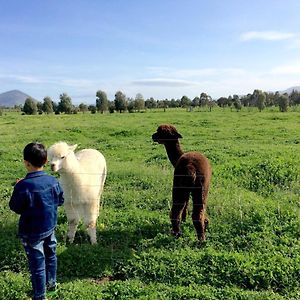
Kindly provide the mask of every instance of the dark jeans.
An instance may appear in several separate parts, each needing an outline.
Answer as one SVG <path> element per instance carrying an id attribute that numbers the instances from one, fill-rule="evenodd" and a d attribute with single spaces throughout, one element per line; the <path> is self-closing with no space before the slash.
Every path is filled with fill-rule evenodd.
<path id="1" fill-rule="evenodd" d="M 31 273 L 31 278 L 32 286 L 34 294 L 34 299 L 36 300 L 45 298 L 46 286 L 50 288 L 55 287 L 56 283 L 57 260 L 56 253 L 56 247 L 57 243 L 54 231 L 52 234 L 47 237 L 43 239 L 34 241 L 22 238 L 22 243 L 26 252 L 29 264 L 29 268 Z"/>

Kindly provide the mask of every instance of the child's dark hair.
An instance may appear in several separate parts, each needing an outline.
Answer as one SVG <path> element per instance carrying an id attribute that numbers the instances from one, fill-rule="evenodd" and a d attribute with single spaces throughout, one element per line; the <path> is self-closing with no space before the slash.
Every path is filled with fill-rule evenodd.
<path id="1" fill-rule="evenodd" d="M 43 144 L 35 142 L 29 143 L 31 144 L 26 145 L 23 151 L 23 158 L 34 166 L 37 167 L 41 167 L 46 163 L 47 159 L 47 153 L 46 149 Z"/>

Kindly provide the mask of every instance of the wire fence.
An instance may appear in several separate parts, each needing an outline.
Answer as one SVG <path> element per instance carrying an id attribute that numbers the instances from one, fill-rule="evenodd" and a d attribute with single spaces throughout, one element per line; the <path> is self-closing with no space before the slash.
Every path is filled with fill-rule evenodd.
<path id="1" fill-rule="evenodd" d="M 95 274 L 105 274 L 106 269 L 118 270 L 129 261 L 135 258 L 136 253 L 151 251 L 150 249 L 168 248 L 174 239 L 171 234 L 171 227 L 169 214 L 172 204 L 173 169 L 161 169 L 160 174 L 148 172 L 144 170 L 135 171 L 127 170 L 107 172 L 107 178 L 99 204 L 99 215 L 96 228 L 97 238 L 97 245 L 91 245 L 88 233 L 82 220 L 78 225 L 74 241 L 74 246 L 70 246 L 67 239 L 68 223 L 64 207 L 59 209 L 58 224 L 56 231 L 58 242 L 58 259 L 61 266 L 59 270 L 64 276 L 71 277 L 76 274 L 95 278 Z M 285 222 L 290 222 L 285 215 L 288 206 L 289 212 L 289 217 L 299 223 L 300 213 L 300 207 L 296 204 L 300 194 L 298 189 L 273 194 L 267 198 L 238 186 L 234 183 L 229 181 L 225 182 L 213 178 L 208 197 L 207 208 L 209 223 L 207 234 L 208 242 L 212 245 L 222 244 L 226 248 L 232 247 L 233 250 L 244 251 L 248 249 L 247 242 L 251 244 L 251 235 L 258 231 L 262 232 L 258 236 L 263 240 L 270 230 L 282 230 Z M 16 268 L 26 264 L 25 255 L 22 251 L 16 264 L 6 245 L 10 244 L 10 249 L 20 249 L 20 244 L 16 235 L 17 231 L 18 216 L 9 210 L 8 203 L 14 186 L 16 174 L 24 172 L 22 169 L 3 173 L 0 185 L 0 246 L 6 256 L 0 264 L 0 271 Z M 197 239 L 191 216 L 192 210 L 192 198 L 189 202 L 187 221 L 181 227 L 184 237 L 175 242 L 183 248 L 187 244 L 196 249 Z M 270 244 L 272 239 L 276 242 L 277 232 L 267 238 Z M 90 187 L 88 183 L 76 188 L 83 189 Z M 109 280 L 118 279 L 118 271 Z M 82 260 L 88 267 L 81 268 Z M 296 236 L 297 232 L 288 233 Z"/>

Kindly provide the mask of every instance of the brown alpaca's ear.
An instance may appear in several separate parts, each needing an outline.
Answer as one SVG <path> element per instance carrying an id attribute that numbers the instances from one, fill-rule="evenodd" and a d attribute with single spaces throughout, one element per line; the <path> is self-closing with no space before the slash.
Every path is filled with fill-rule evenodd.
<path id="1" fill-rule="evenodd" d="M 181 134 L 177 132 L 176 135 L 177 133 L 177 138 L 182 138 Z"/>

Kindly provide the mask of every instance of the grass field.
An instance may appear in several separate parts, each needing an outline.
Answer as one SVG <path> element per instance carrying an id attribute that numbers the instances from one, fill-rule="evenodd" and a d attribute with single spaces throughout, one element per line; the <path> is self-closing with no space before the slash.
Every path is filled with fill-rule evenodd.
<path id="1" fill-rule="evenodd" d="M 79 145 L 78 149 L 87 148 L 97 148 L 107 157 L 108 175 L 102 199 L 102 207 L 97 227 L 98 245 L 90 245 L 86 233 L 81 224 L 73 245 L 66 244 L 65 237 L 67 226 L 64 210 L 60 208 L 57 231 L 58 245 L 58 276 L 59 288 L 56 294 L 49 295 L 48 299 L 260 299 L 300 299 L 300 186 L 299 181 L 300 159 L 300 112 L 280 113 L 276 110 L 231 112 L 230 110 L 216 109 L 212 112 L 200 111 L 171 110 L 129 114 L 107 114 L 47 115 L 25 116 L 13 113 L 4 113 L 0 118 L 1 143 L 0 152 L 0 299 L 29 299 L 31 289 L 25 254 L 16 235 L 18 216 L 9 210 L 8 204 L 15 180 L 25 175 L 21 151 L 27 143 L 38 140 L 48 146 L 60 140 Z M 183 237 L 176 241 L 170 234 L 169 210 L 171 203 L 172 175 L 173 169 L 168 160 L 163 146 L 151 142 L 151 136 L 160 123 L 173 123 L 183 137 L 181 143 L 183 150 L 200 150 L 210 159 L 213 169 L 213 178 L 208 203 L 210 224 L 205 245 L 200 246 L 197 241 L 190 215 L 183 227 Z"/>

